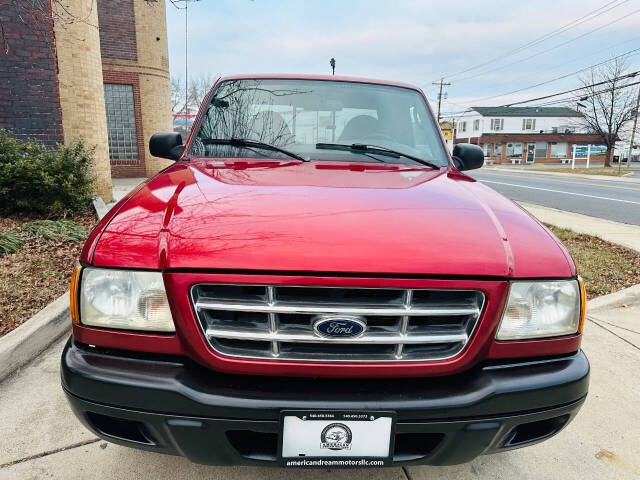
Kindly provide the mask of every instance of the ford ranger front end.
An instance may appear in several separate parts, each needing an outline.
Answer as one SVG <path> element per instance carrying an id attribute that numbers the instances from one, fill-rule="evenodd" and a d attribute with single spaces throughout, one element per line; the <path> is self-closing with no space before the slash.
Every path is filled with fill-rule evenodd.
<path id="1" fill-rule="evenodd" d="M 87 242 L 70 286 L 73 333 L 62 354 L 62 384 L 75 414 L 96 435 L 119 444 L 187 457 L 205 465 L 258 464 L 291 467 L 332 467 L 462 463 L 481 455 L 533 444 L 556 434 L 576 415 L 587 395 L 589 364 L 580 347 L 586 298 L 571 255 L 547 229 L 518 206 L 462 172 L 483 165 L 483 153 L 474 145 L 458 145 L 450 156 L 422 91 L 409 85 L 351 78 L 284 76 L 236 76 L 219 79 L 207 96 L 185 146 L 177 133 L 156 134 L 149 143 L 153 154 L 177 161 L 123 198 L 96 227 Z"/>

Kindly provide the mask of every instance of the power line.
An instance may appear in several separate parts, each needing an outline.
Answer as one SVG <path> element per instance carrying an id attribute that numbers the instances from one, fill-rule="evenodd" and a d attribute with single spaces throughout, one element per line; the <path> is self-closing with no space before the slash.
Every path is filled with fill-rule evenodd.
<path id="1" fill-rule="evenodd" d="M 615 47 L 632 42 L 636 42 L 640 37 L 640 36 L 637 36 L 608 46 L 604 48 L 588 52 L 583 55 L 577 56 L 573 58 L 551 67 L 545 67 L 545 71 L 550 71 L 555 70 L 561 67 L 564 67 L 572 63 L 583 60 L 584 58 L 593 57 L 603 52 L 608 51 Z M 509 79 L 509 83 L 525 78 L 529 78 L 531 76 L 529 72 L 524 75 L 521 75 L 513 79 Z M 456 80 L 456 84 L 465 81 L 472 79 L 476 77 L 468 77 L 465 79 Z"/>
<path id="2" fill-rule="evenodd" d="M 445 102 L 460 108 L 467 108 L 467 105 L 471 105 L 488 100 L 501 97 L 553 82 L 579 73 L 586 70 L 600 66 L 614 60 L 628 56 L 634 56 L 640 54 L 640 47 L 609 58 L 601 62 L 587 66 L 571 73 L 556 77 L 547 81 L 502 94 L 479 98 L 465 101 L 465 105 L 454 102 L 448 98 Z M 640 39 L 640 36 L 638 36 L 615 44 L 609 47 L 593 52 L 596 54 L 604 51 L 616 46 L 622 45 Z M 551 68 L 548 70 L 553 70 L 557 68 L 574 62 L 582 59 L 582 57 L 578 57 Z M 435 99 L 431 101 L 435 103 Z"/>
<path id="3" fill-rule="evenodd" d="M 603 81 L 587 85 L 577 88 L 558 93 L 543 96 L 531 99 L 513 103 L 501 105 L 505 107 L 510 107 L 515 105 L 519 105 L 525 103 L 529 103 L 534 101 L 543 100 L 566 94 L 580 91 L 584 91 L 585 88 L 592 87 L 605 84 L 615 80 L 634 77 L 640 72 L 640 70 L 634 72 Z"/>
<path id="4" fill-rule="evenodd" d="M 591 97 L 616 90 L 619 90 L 637 85 L 640 85 L 640 81 L 635 81 L 637 82 L 630 83 L 593 92 L 584 94 L 576 95 L 567 98 L 555 100 L 535 105 L 536 107 L 540 107 L 556 105 L 566 103 L 571 103 L 575 101 L 585 100 Z"/>
<path id="5" fill-rule="evenodd" d="M 561 92 L 510 104 L 502 105 L 502 107 L 512 107 L 512 106 L 546 99 L 568 94 L 582 92 L 566 98 L 559 99 L 537 104 L 532 106 L 539 107 L 560 104 L 588 98 L 600 94 L 637 85 L 640 85 L 640 81 L 630 83 L 600 90 L 593 92 L 585 92 L 584 89 L 609 83 L 614 80 L 621 80 L 627 78 L 632 78 L 639 74 L 640 70 L 603 81 L 587 85 L 577 88 Z M 466 110 L 458 112 L 443 112 L 442 116 L 449 116 L 461 114 L 470 110 L 470 108 Z"/>
<path id="6" fill-rule="evenodd" d="M 559 76 L 546 81 L 542 82 L 505 93 L 472 100 L 468 103 L 475 103 L 497 98 L 517 93 L 554 82 L 577 74 L 596 67 L 609 63 L 610 61 L 634 54 L 640 53 L 640 47 L 634 49 L 621 54 L 598 63 L 590 65 L 570 73 Z"/>
<path id="7" fill-rule="evenodd" d="M 523 62 L 530 59 L 557 49 L 582 38 L 589 35 L 638 13 L 640 9 L 637 9 L 610 22 L 595 28 L 580 35 L 549 48 L 512 62 L 492 69 L 484 71 L 474 75 L 457 80 L 459 82 L 475 78 L 484 74 L 509 67 Z"/>
<path id="8" fill-rule="evenodd" d="M 452 78 L 464 73 L 468 72 L 515 54 L 530 47 L 534 46 L 558 35 L 585 22 L 593 19 L 629 1 L 630 0 L 624 0 L 620 3 L 617 3 L 621 0 L 614 0 L 598 8 L 561 27 L 531 41 L 481 63 L 449 75 L 445 75 L 444 78 Z M 617 4 L 607 9 L 611 4 Z"/>

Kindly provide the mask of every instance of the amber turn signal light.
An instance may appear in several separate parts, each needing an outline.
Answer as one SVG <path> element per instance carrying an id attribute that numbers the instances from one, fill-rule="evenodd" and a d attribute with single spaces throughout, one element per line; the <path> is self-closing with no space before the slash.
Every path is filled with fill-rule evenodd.
<path id="1" fill-rule="evenodd" d="M 70 310 L 72 322 L 74 324 L 80 324 L 79 313 L 78 297 L 79 293 L 79 283 L 80 275 L 82 268 L 78 263 L 74 269 L 72 275 L 70 285 Z"/>
<path id="2" fill-rule="evenodd" d="M 586 315 L 586 306 L 587 302 L 586 297 L 586 291 L 583 279 L 580 277 L 578 277 L 579 286 L 580 290 L 580 309 L 581 307 L 579 325 L 578 329 L 578 333 L 582 333 L 584 326 Z"/>

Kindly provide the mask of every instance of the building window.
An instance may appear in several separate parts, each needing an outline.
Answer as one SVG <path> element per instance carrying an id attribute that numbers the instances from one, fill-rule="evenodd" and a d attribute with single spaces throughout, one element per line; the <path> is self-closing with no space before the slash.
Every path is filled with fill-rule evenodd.
<path id="1" fill-rule="evenodd" d="M 500 143 L 494 143 L 493 146 L 493 157 L 502 157 L 502 144 Z"/>
<path id="2" fill-rule="evenodd" d="M 111 161 L 115 163 L 121 163 L 124 161 L 137 161 L 139 157 L 134 103 L 133 86 L 126 84 L 104 84 L 104 88 L 108 136 L 109 156 Z"/>
<path id="3" fill-rule="evenodd" d="M 535 158 L 546 158 L 547 156 L 547 142 L 535 142 Z"/>
<path id="4" fill-rule="evenodd" d="M 553 158 L 567 158 L 567 150 L 568 146 L 567 142 L 551 142 L 551 149 L 550 156 Z"/>
<path id="5" fill-rule="evenodd" d="M 535 130 L 536 124 L 536 119 L 523 119 L 522 122 L 522 130 Z"/>
<path id="6" fill-rule="evenodd" d="M 517 158 L 522 157 L 523 151 L 523 144 L 518 142 L 519 143 L 513 142 L 515 143 L 507 143 L 506 149 L 506 153 L 507 157 L 512 158 Z"/>
<path id="7" fill-rule="evenodd" d="M 473 123 L 473 130 L 478 132 L 480 124 L 480 120 L 479 119 L 475 119 Z"/>
<path id="8" fill-rule="evenodd" d="M 491 119 L 491 129 L 494 130 L 503 130 L 504 120 L 505 119 Z"/>
<path id="9" fill-rule="evenodd" d="M 459 122 L 459 131 L 462 132 L 466 132 L 466 121 L 464 122 Z"/>
<path id="10" fill-rule="evenodd" d="M 489 148 L 491 144 L 487 143 L 483 143 L 485 144 L 482 144 L 482 148 L 484 153 L 484 156 L 490 156 L 489 153 Z"/>

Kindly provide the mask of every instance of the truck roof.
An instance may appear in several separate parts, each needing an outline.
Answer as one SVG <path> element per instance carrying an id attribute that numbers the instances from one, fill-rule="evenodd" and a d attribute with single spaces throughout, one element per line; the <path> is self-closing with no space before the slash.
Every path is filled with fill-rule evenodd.
<path id="1" fill-rule="evenodd" d="M 220 77 L 219 81 L 246 79 L 293 79 L 310 80 L 333 81 L 353 82 L 386 85 L 412 89 L 418 91 L 422 91 L 419 87 L 410 84 L 386 80 L 344 76 L 322 75 L 300 74 L 282 74 L 272 73 L 270 74 L 237 74 Z"/>

